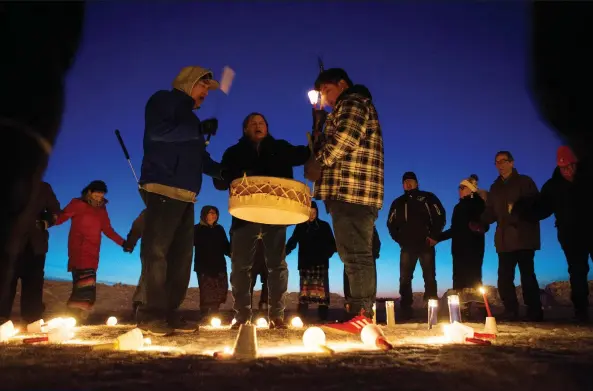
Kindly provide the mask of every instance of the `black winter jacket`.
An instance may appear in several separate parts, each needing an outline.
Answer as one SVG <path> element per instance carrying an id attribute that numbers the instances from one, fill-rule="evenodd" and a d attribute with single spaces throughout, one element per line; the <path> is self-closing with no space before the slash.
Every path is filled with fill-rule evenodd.
<path id="1" fill-rule="evenodd" d="M 446 214 L 445 210 L 437 196 L 430 192 L 415 189 L 410 191 L 406 191 L 403 195 L 394 200 L 390 208 L 387 226 L 390 234 L 394 241 L 398 243 L 402 249 L 419 250 L 428 248 L 427 238 L 429 237 L 437 242 L 446 223 Z"/>

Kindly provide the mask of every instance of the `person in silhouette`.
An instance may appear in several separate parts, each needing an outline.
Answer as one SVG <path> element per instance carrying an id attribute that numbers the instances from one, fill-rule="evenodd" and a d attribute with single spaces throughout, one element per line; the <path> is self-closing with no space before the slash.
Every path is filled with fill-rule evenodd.
<path id="1" fill-rule="evenodd" d="M 485 249 L 485 238 L 484 234 L 490 227 L 481 223 L 481 216 L 485 208 L 486 193 L 478 188 L 478 175 L 472 174 L 467 178 L 463 179 L 458 186 L 459 200 L 453 211 L 450 228 L 442 232 L 439 238 L 439 242 L 452 240 L 451 249 L 453 264 L 453 289 L 460 292 L 466 289 L 478 289 L 482 284 L 482 268 Z"/>
<path id="2" fill-rule="evenodd" d="M 495 235 L 495 245 L 499 260 L 498 277 L 498 287 L 499 293 L 505 307 L 505 314 L 501 317 L 507 320 L 518 320 L 519 310 L 514 280 L 516 267 L 519 266 L 524 301 L 528 308 L 527 315 L 530 321 L 543 321 L 543 315 L 539 290 L 539 285 L 535 274 L 534 263 L 535 251 L 540 250 L 540 227 L 539 220 L 511 213 L 515 203 L 523 197 L 536 197 L 539 191 L 535 183 L 529 176 L 520 174 L 514 166 L 514 157 L 509 151 L 500 151 L 495 156 L 495 163 L 499 175 L 490 188 L 486 203 L 486 207 L 481 219 L 482 223 L 489 224 L 497 223 Z M 474 227 L 475 231 L 480 232 L 480 225 Z"/>
<path id="3" fill-rule="evenodd" d="M 298 268 L 300 276 L 300 287 L 299 302 L 297 311 L 301 317 L 305 317 L 310 304 L 318 304 L 318 318 L 323 321 L 327 320 L 330 301 L 329 276 L 329 260 L 336 251 L 335 239 L 329 223 L 318 218 L 317 204 L 313 201 L 311 205 L 311 210 L 309 220 L 296 226 L 286 245 L 286 255 L 290 254 L 298 244 Z"/>

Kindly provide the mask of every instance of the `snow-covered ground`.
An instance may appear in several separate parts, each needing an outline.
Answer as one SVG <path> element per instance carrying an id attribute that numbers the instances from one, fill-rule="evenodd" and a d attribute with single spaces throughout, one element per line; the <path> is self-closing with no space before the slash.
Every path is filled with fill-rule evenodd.
<path id="1" fill-rule="evenodd" d="M 328 346 L 337 350 L 334 356 L 307 351 L 302 344 L 303 328 L 283 331 L 262 329 L 257 332 L 260 358 L 254 361 L 214 360 L 212 352 L 233 346 L 235 331 L 203 328 L 196 334 L 183 334 L 171 337 L 151 337 L 151 344 L 146 351 L 128 352 L 92 351 L 90 345 L 107 342 L 132 329 L 133 325 L 109 326 L 83 326 L 76 330 L 75 340 L 63 345 L 43 346 L 24 345 L 16 339 L 0 347 L 0 389 L 136 389 L 215 390 L 351 390 L 481 390 L 593 390 L 593 378 L 590 371 L 593 354 L 592 328 L 550 324 L 534 325 L 527 324 L 499 325 L 499 333 L 492 346 L 446 344 L 440 326 L 428 331 L 425 323 L 408 323 L 384 330 L 387 337 L 395 346 L 394 350 L 386 352 L 365 348 L 357 337 L 326 333 Z M 481 324 L 470 324 L 479 331 Z"/>
<path id="2" fill-rule="evenodd" d="M 590 369 L 593 355 L 593 328 L 574 325 L 565 321 L 572 314 L 569 307 L 546 308 L 547 322 L 539 324 L 519 323 L 498 325 L 499 333 L 491 346 L 450 344 L 445 338 L 441 326 L 428 330 L 424 321 L 426 317 L 424 310 L 417 310 L 417 318 L 412 323 L 398 324 L 393 328 L 382 327 L 395 349 L 385 352 L 363 346 L 358 336 L 326 333 L 328 346 L 337 352 L 332 356 L 303 348 L 302 337 L 305 329 L 274 330 L 258 329 L 257 336 L 260 358 L 252 361 L 215 360 L 212 353 L 233 347 L 236 332 L 226 329 L 201 328 L 198 333 L 161 337 L 149 336 L 151 344 L 139 352 L 92 351 L 92 345 L 109 342 L 135 326 L 124 319 L 129 313 L 129 292 L 122 294 L 123 287 L 100 287 L 99 297 L 103 299 L 92 319 L 95 325 L 77 327 L 73 341 L 60 345 L 26 345 L 22 343 L 23 334 L 0 346 L 0 389 L 89 390 L 107 389 L 180 390 L 418 390 L 426 391 L 549 390 L 593 390 L 593 377 Z M 59 315 L 66 296 L 50 282 L 46 295 L 49 317 Z M 104 326 L 106 319 L 112 315 L 119 317 L 122 324 L 112 327 Z M 340 315 L 339 308 L 333 308 L 330 316 L 337 319 Z M 224 313 L 224 323 L 228 325 L 232 313 Z M 478 333 L 484 324 L 471 323 Z M 386 317 L 379 306 L 379 323 Z M 195 316 L 195 312 L 187 311 L 189 317 Z M 190 307 L 195 308 L 190 294 Z M 339 307 L 342 303 L 334 302 L 334 307 Z"/>

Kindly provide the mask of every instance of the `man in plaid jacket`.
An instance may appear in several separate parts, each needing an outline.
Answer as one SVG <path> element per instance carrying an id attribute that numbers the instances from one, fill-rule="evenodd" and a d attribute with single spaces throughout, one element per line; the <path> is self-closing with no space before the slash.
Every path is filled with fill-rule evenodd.
<path id="1" fill-rule="evenodd" d="M 350 283 L 350 315 L 361 314 L 371 319 L 373 315 L 372 306 L 376 288 L 376 270 L 372 247 L 374 226 L 379 210 L 383 207 L 384 189 L 384 162 L 383 139 L 376 109 L 372 102 L 372 97 L 368 89 L 361 85 L 354 85 L 343 69 L 333 68 L 320 73 L 315 83 L 315 89 L 320 91 L 323 104 L 332 108 L 332 112 L 326 117 L 324 133 L 316 139 L 314 148 L 315 154 L 305 167 L 305 174 L 308 179 L 315 180 L 315 198 L 324 201 L 328 212 L 331 216 L 335 235 L 337 250 L 345 266 L 345 271 Z"/>

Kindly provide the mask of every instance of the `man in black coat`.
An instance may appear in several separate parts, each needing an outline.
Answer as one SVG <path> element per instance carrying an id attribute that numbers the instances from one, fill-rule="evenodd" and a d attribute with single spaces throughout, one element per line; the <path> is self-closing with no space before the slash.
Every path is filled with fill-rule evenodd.
<path id="1" fill-rule="evenodd" d="M 288 281 L 288 270 L 285 258 L 286 226 L 252 223 L 233 217 L 231 229 L 231 282 L 236 318 L 235 328 L 252 320 L 251 297 L 252 269 L 254 265 L 255 240 L 263 239 L 266 266 L 268 270 L 269 312 L 270 328 L 286 328 L 284 321 L 285 299 Z M 214 179 L 214 186 L 220 190 L 227 190 L 233 180 L 244 175 L 253 176 L 266 176 L 293 179 L 293 166 L 304 165 L 310 155 L 309 146 L 294 146 L 284 140 L 273 138 L 268 131 L 268 123 L 261 113 L 250 113 L 243 122 L 243 136 L 238 143 L 227 149 L 223 155 L 221 164 L 228 170 L 229 175 L 223 179 Z"/>
<path id="2" fill-rule="evenodd" d="M 531 199 L 526 197 L 517 202 L 513 210 L 513 214 L 521 215 L 535 213 L 535 219 L 542 220 L 547 218 L 554 214 L 558 240 L 565 254 L 570 278 L 571 290 L 571 297 L 574 307 L 576 320 L 582 322 L 589 322 L 589 289 L 588 284 L 589 258 L 593 256 L 593 230 L 590 223 L 585 218 L 591 211 L 590 203 L 579 202 L 583 196 L 575 189 L 574 178 L 579 163 L 577 158 L 568 146 L 560 146 L 557 152 L 557 165 L 552 176 L 543 186 L 540 193 Z M 592 200 L 593 195 L 590 191 L 585 199 Z"/>
<path id="3" fill-rule="evenodd" d="M 424 301 L 438 298 L 437 293 L 435 258 L 436 253 L 434 247 L 438 241 L 446 222 L 446 213 L 438 197 L 430 192 L 419 190 L 417 178 L 414 172 L 406 172 L 402 178 L 404 194 L 396 199 L 391 206 L 387 226 L 391 236 L 401 247 L 400 260 L 400 290 L 401 300 L 400 304 L 403 317 L 408 320 L 413 314 L 412 306 L 413 302 L 412 283 L 414 269 L 419 258 L 425 284 Z"/>
<path id="4" fill-rule="evenodd" d="M 17 259 L 15 271 L 9 289 L 8 297 L 0 303 L 0 319 L 9 319 L 11 313 L 17 287 L 18 280 L 21 279 L 21 292 L 20 303 L 21 317 L 28 323 L 41 319 L 44 309 L 43 300 L 44 270 L 49 238 L 48 228 L 54 225 L 55 218 L 60 212 L 60 204 L 50 184 L 42 181 L 39 191 L 34 198 L 33 205 L 37 214 L 36 219 L 32 221 L 24 238 L 25 246 Z"/>

